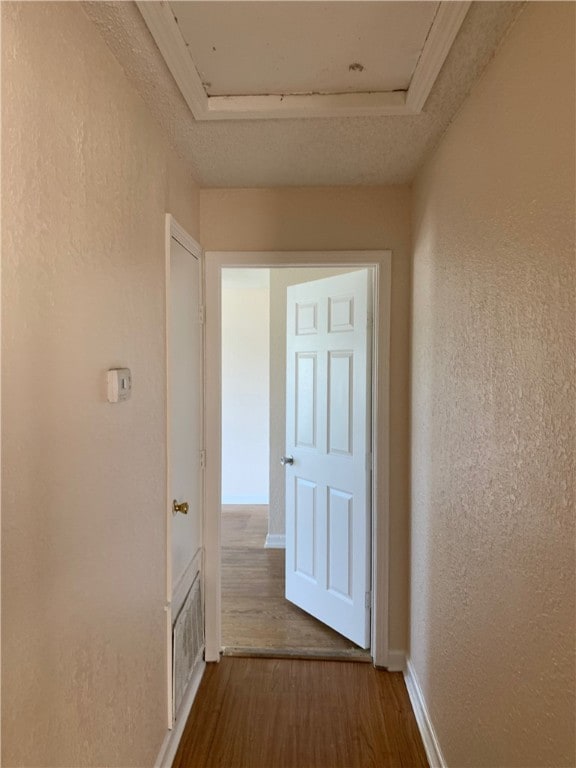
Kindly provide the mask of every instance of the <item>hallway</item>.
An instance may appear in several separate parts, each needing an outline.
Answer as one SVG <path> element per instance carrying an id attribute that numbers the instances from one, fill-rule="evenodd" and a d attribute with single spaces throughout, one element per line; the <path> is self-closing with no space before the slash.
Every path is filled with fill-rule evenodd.
<path id="1" fill-rule="evenodd" d="M 376 670 L 372 665 L 349 662 L 236 658 L 224 657 L 220 663 L 208 665 L 180 743 L 172 768 L 387 768 L 392 766 L 423 767 L 428 765 L 422 743 L 409 701 L 402 674 Z"/>
<path id="2" fill-rule="evenodd" d="M 128 0 L 124 2 L 0 2 L 2 43 L 1 480 L 1 767 L 170 768 L 183 739 L 176 767 L 327 768 L 425 765 L 416 722 L 429 764 L 441 768 L 576 767 L 576 420 L 576 241 L 576 2 L 408 2 Z M 346 597 L 353 593 L 355 559 L 330 552 L 323 522 L 329 519 L 341 550 L 364 539 L 370 526 L 352 524 L 358 504 L 344 486 L 344 471 L 364 455 L 358 475 L 371 480 L 373 551 L 370 587 L 356 604 L 374 607 L 378 622 L 372 649 L 380 667 L 406 670 L 406 677 L 335 655 L 317 640 L 315 623 L 280 622 L 283 551 L 248 545 L 248 557 L 222 542 L 220 505 L 268 504 L 272 513 L 266 542 L 281 547 L 287 520 L 276 513 L 290 493 L 290 565 Z M 287 360 L 289 271 L 376 264 L 379 290 L 371 308 L 376 386 L 354 387 L 354 351 L 346 344 L 346 328 L 368 329 L 354 296 L 343 290 L 324 315 L 314 295 L 302 301 L 289 329 L 307 345 L 289 382 L 301 388 L 288 431 L 311 457 L 329 447 L 343 469 L 319 484 L 287 448 Z M 237 421 L 229 421 L 223 406 L 222 314 L 225 270 L 246 272 L 268 269 L 269 292 L 257 290 L 234 305 L 228 335 L 241 364 L 230 389 Z M 257 308 L 269 308 L 258 326 L 270 359 L 259 365 L 233 341 Z M 245 482 L 234 493 L 222 488 L 223 418 L 237 427 L 238 442 L 228 455 Z M 373 397 L 370 437 L 357 451 L 349 439 L 365 421 L 354 417 L 353 394 Z M 197 259 L 198 285 L 190 291 L 171 261 L 173 239 Z M 343 345 L 327 357 L 311 347 L 327 327 Z M 291 498 L 295 497 L 310 533 L 298 541 Z M 247 379 L 255 371 L 262 386 L 257 417 Z M 202 407 L 173 366 L 184 360 Z M 268 489 L 247 487 L 257 459 Z M 318 395 L 322 392 L 342 429 L 332 429 Z M 240 577 L 221 567 L 226 557 L 242 562 Z M 258 454 L 246 444 L 253 431 L 260 433 Z M 183 302 L 172 302 L 172 287 L 182 289 Z M 301 660 L 300 641 L 316 655 Z"/>

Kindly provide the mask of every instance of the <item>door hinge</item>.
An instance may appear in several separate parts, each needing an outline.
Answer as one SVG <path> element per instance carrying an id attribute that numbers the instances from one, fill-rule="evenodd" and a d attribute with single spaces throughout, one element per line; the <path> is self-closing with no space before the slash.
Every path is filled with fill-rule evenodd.
<path id="1" fill-rule="evenodd" d="M 206 314 L 206 309 L 204 305 L 200 305 L 199 307 L 199 311 L 198 315 L 199 319 L 199 323 L 202 325 L 205 324 Z"/>
<path id="2" fill-rule="evenodd" d="M 368 471 L 372 471 L 373 467 L 373 455 L 371 452 L 366 454 L 366 470 Z"/>
<path id="3" fill-rule="evenodd" d="M 366 610 L 371 608 L 371 591 L 367 591 L 365 594 L 365 606 Z"/>
<path id="4" fill-rule="evenodd" d="M 206 467 L 206 451 L 201 449 L 200 454 L 200 469 L 205 469 Z"/>

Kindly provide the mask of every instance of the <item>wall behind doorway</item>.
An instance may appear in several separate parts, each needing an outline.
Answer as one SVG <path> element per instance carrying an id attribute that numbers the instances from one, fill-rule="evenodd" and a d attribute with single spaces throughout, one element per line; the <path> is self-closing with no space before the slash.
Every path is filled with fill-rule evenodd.
<path id="1" fill-rule="evenodd" d="M 270 271 L 266 269 L 223 269 L 222 275 L 222 503 L 232 505 L 267 505 L 269 500 L 269 387 L 270 329 Z"/>

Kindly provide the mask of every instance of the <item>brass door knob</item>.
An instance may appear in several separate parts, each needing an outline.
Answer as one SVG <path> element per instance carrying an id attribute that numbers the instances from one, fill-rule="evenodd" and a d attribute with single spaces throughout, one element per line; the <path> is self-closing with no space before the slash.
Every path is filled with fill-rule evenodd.
<path id="1" fill-rule="evenodd" d="M 177 503 L 177 501 L 173 499 L 173 505 L 172 509 L 174 514 L 179 512 L 183 514 L 187 514 L 189 510 L 189 506 L 188 502 Z"/>

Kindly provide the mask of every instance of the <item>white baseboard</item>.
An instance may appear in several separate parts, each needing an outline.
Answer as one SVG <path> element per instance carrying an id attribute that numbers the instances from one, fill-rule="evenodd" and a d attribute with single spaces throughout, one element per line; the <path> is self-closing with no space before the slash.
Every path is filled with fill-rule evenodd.
<path id="1" fill-rule="evenodd" d="M 446 763 L 443 755 L 428 711 L 422 690 L 420 686 L 413 666 L 409 657 L 406 662 L 406 670 L 404 673 L 405 682 L 421 736 L 423 741 L 430 768 L 446 768 Z"/>
<path id="2" fill-rule="evenodd" d="M 393 672 L 404 672 L 406 668 L 406 653 L 402 650 L 388 650 L 388 662 L 386 666 L 387 670 Z"/>
<path id="3" fill-rule="evenodd" d="M 265 544 L 265 548 L 285 549 L 285 534 L 267 534 Z"/>
<path id="4" fill-rule="evenodd" d="M 190 681 L 187 692 L 183 700 L 176 720 L 172 729 L 167 731 L 158 755 L 154 764 L 155 768 L 170 768 L 175 756 L 190 712 L 206 667 L 206 663 L 202 660 L 197 666 Z"/>

